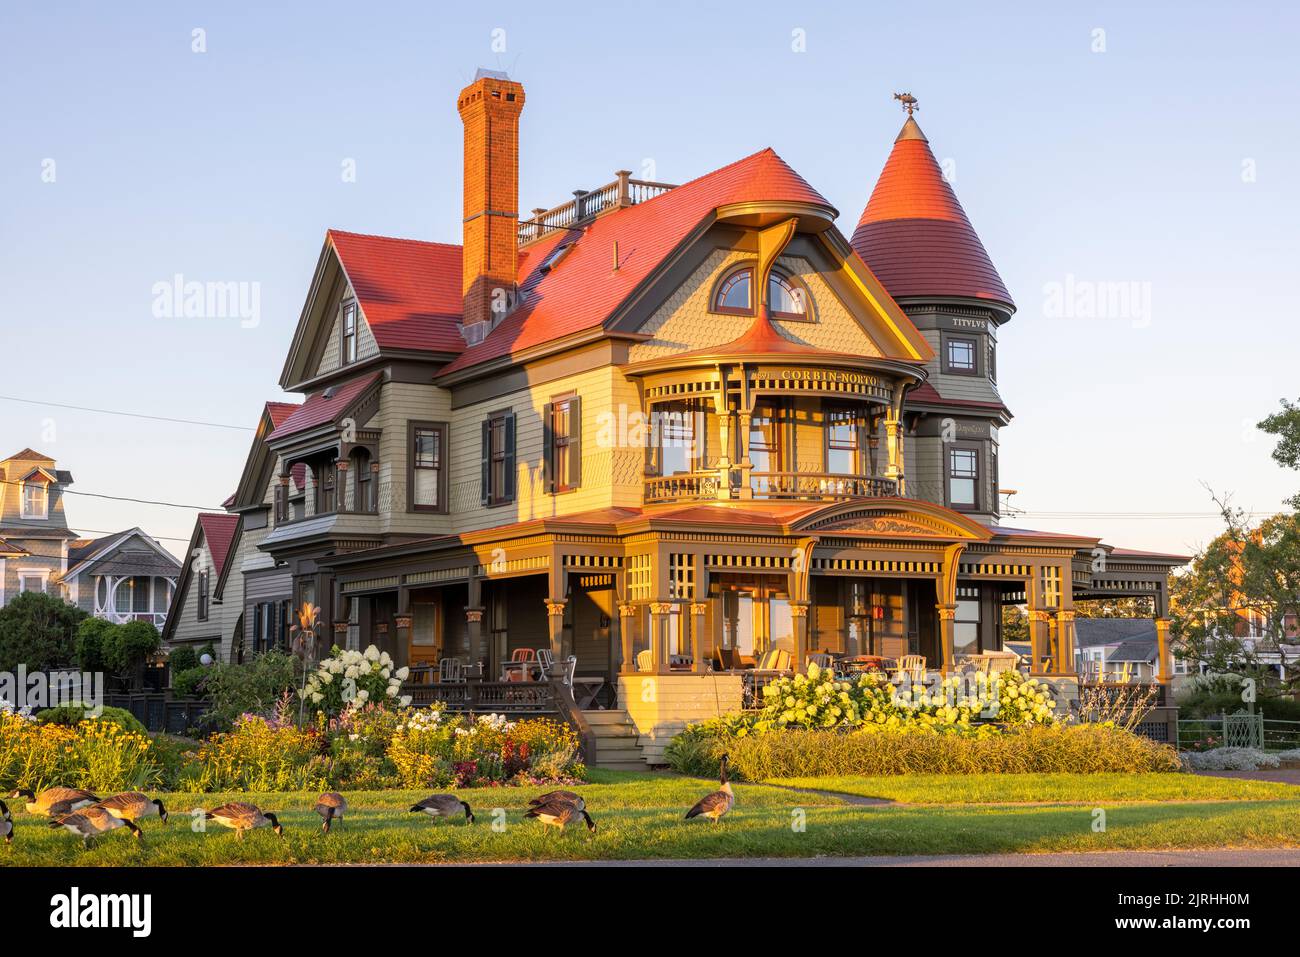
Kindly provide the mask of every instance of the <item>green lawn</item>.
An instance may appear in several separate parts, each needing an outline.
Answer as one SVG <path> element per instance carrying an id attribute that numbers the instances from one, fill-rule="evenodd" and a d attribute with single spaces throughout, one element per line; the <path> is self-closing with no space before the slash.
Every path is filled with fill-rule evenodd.
<path id="1" fill-rule="evenodd" d="M 832 795 L 813 795 L 780 787 L 738 784 L 736 809 L 718 825 L 681 819 L 684 812 L 712 783 L 660 774 L 592 772 L 593 783 L 580 787 L 600 828 L 594 836 L 581 827 L 559 835 L 521 817 L 528 798 L 543 789 L 496 788 L 460 792 L 473 806 L 478 822 L 433 821 L 405 810 L 424 792 L 358 792 L 347 795 L 354 811 L 345 825 L 324 836 L 311 810 L 316 794 L 170 795 L 171 823 L 146 822 L 144 843 L 136 843 L 123 829 L 106 835 L 88 852 L 74 836 L 47 828 L 44 821 L 15 809 L 16 840 L 10 847 L 0 846 L 0 865 L 207 865 L 253 863 L 344 863 L 683 858 L 1126 849 L 1244 846 L 1300 846 L 1300 802 L 1286 786 L 1243 787 L 1244 782 L 1179 775 L 1034 777 L 1012 782 L 1006 778 L 820 779 L 818 785 L 918 803 L 862 807 Z M 242 843 L 222 828 L 192 832 L 187 811 L 235 798 L 250 800 L 278 814 L 286 829 L 283 841 L 268 831 L 253 832 Z M 980 802 L 1042 799 L 1084 800 L 1084 805 L 1000 806 Z M 1093 805 L 1108 805 L 1105 832 L 1094 831 Z"/>
<path id="2" fill-rule="evenodd" d="M 921 774 L 871 777 L 853 776 L 776 779 L 767 783 L 799 788 L 808 788 L 919 805 L 1017 804 L 1068 804 L 1107 805 L 1116 803 L 1178 801 L 1300 800 L 1300 787 L 1278 783 L 1181 774 L 1110 774 L 984 774 L 953 776 Z"/>

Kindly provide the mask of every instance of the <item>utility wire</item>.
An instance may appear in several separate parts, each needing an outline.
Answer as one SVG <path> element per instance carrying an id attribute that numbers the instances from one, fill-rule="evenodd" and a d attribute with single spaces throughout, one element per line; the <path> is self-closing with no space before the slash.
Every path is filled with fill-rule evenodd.
<path id="1" fill-rule="evenodd" d="M 0 395 L 0 400 L 79 411 L 191 425 L 196 425 L 242 431 L 256 431 L 251 427 L 209 421 L 178 418 L 66 404 L 4 395 Z"/>
<path id="2" fill-rule="evenodd" d="M 148 500 L 124 496 L 116 496 L 103 493 L 83 492 L 65 488 L 61 494 L 68 494 L 141 504 L 171 507 L 204 511 L 222 511 L 221 507 L 201 506 L 154 500 Z M 16 486 L 25 484 L 21 481 L 4 479 L 2 483 Z"/>

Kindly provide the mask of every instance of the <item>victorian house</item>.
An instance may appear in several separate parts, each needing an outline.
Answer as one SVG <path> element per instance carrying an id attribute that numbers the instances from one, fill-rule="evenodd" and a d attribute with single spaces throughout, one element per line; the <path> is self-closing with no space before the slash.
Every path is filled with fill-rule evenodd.
<path id="1" fill-rule="evenodd" d="M 57 468 L 54 458 L 26 448 L 0 462 L 0 606 L 22 592 L 42 592 L 62 598 L 92 615 L 118 623 L 142 619 L 163 628 L 180 568 L 176 559 L 139 527 L 95 538 L 82 538 L 69 527 L 65 510 L 66 489 L 74 483 L 70 472 Z"/>
<path id="2" fill-rule="evenodd" d="M 1028 605 L 1032 670 L 1068 684 L 1076 677 L 1074 601 L 1092 596 L 1151 596 L 1164 649 L 1167 574 L 1182 558 L 1114 549 L 1095 538 L 1008 527 L 1000 520 L 998 451 L 1012 416 L 998 389 L 998 339 L 1013 330 L 1014 303 L 910 113 L 855 229 L 841 230 L 839 210 L 769 148 L 680 185 L 641 181 L 626 172 L 555 207 L 519 212 L 519 124 L 526 91 L 505 75 L 483 70 L 456 100 L 464 132 L 463 238 L 459 245 L 328 231 L 279 383 L 303 403 L 265 424 L 260 469 L 236 507 L 257 521 L 256 575 L 275 575 L 295 603 L 315 603 L 339 645 L 378 644 L 406 664 L 456 658 L 495 679 L 516 650 L 545 648 L 575 664 L 600 705 L 627 712 L 645 741 L 689 719 L 739 706 L 742 670 L 760 661 L 802 669 L 811 653 L 922 657 L 933 671 L 952 671 L 964 657 L 1001 648 L 1002 605 Z M 251 633 L 244 599 L 244 647 Z"/>

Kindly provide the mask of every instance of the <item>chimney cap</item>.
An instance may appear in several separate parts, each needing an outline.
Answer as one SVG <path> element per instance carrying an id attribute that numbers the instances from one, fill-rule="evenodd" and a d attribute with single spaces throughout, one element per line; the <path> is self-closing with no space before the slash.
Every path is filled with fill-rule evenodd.
<path id="1" fill-rule="evenodd" d="M 505 71 L 488 69 L 480 67 L 476 70 L 475 81 L 485 78 L 489 78 L 508 81 L 511 79 Z"/>

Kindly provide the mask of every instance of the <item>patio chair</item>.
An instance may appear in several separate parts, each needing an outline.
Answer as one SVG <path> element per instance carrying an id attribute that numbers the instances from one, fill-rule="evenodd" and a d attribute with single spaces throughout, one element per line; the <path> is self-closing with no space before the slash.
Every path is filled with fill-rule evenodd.
<path id="1" fill-rule="evenodd" d="M 689 671 L 694 665 L 694 659 L 691 655 L 678 654 L 674 654 L 669 657 L 670 670 L 679 671 Z"/>
<path id="2" fill-rule="evenodd" d="M 716 671 L 733 671 L 740 670 L 742 666 L 740 660 L 738 651 L 733 648 L 725 648 L 719 647 L 714 650 L 715 668 Z"/>
<path id="3" fill-rule="evenodd" d="M 1020 662 L 1020 656 L 1014 652 L 1008 651 L 990 651 L 983 654 L 983 665 L 982 670 L 991 674 L 1009 670 L 1016 670 Z"/>
<path id="4" fill-rule="evenodd" d="M 908 654 L 901 657 L 898 661 L 895 675 L 907 675 L 913 683 L 923 683 L 927 668 L 927 661 L 925 656 Z"/>
<path id="5" fill-rule="evenodd" d="M 536 653 L 534 649 L 530 648 L 517 648 L 511 654 L 510 662 L 525 662 L 534 661 L 536 657 Z"/>
<path id="6" fill-rule="evenodd" d="M 554 670 L 555 662 L 553 654 L 549 648 L 542 648 L 537 650 L 536 655 L 536 660 L 538 664 L 539 680 L 548 680 Z"/>
<path id="7" fill-rule="evenodd" d="M 564 661 L 561 674 L 562 684 L 567 687 L 573 688 L 577 661 L 576 656 L 570 655 Z"/>
<path id="8" fill-rule="evenodd" d="M 807 656 L 807 663 L 810 665 L 815 665 L 820 669 L 828 671 L 833 671 L 835 666 L 835 661 L 834 656 L 828 653 L 817 652 L 819 653 L 812 653 Z"/>
<path id="9" fill-rule="evenodd" d="M 463 665 L 460 659 L 455 657 L 445 657 L 439 663 L 439 682 L 444 683 L 457 683 L 463 681 Z"/>
<path id="10" fill-rule="evenodd" d="M 647 649 L 636 654 L 636 664 L 638 672 L 648 672 L 652 670 L 653 666 L 653 657 L 651 651 Z"/>

